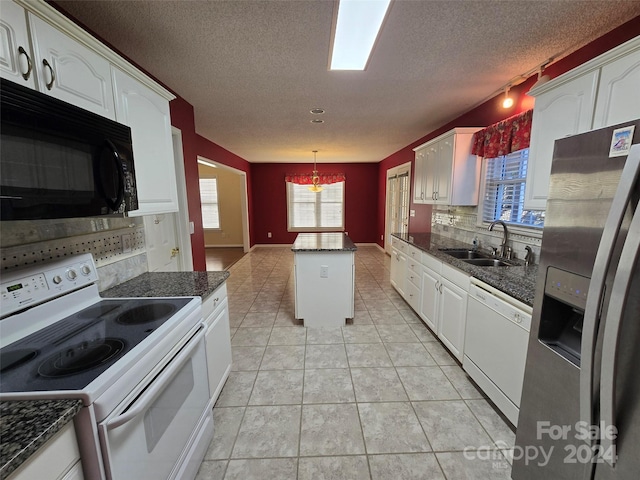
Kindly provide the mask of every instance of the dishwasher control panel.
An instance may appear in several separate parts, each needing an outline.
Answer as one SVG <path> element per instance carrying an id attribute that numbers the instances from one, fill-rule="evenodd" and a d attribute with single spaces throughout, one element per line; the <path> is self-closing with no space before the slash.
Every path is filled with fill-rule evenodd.
<path id="1" fill-rule="evenodd" d="M 492 293 L 473 283 L 470 285 L 469 294 L 475 299 L 484 304 L 507 319 L 520 326 L 528 332 L 530 331 L 531 319 L 531 315 L 528 313 L 521 310 L 514 305 L 498 297 Z"/>

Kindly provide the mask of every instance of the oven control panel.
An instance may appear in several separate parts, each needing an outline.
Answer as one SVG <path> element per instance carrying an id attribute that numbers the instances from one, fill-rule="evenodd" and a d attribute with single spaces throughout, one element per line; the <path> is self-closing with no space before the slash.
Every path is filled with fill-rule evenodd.
<path id="1" fill-rule="evenodd" d="M 43 302 L 93 283 L 98 280 L 95 264 L 91 254 L 82 254 L 64 258 L 50 263 L 35 265 L 3 274 L 0 289 L 0 312 L 3 317 L 15 312 Z"/>

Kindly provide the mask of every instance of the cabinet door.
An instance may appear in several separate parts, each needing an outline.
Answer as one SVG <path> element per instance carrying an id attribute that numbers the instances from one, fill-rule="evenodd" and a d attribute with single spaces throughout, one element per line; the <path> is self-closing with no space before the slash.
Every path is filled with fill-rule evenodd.
<path id="1" fill-rule="evenodd" d="M 463 351 L 466 320 L 468 293 L 442 277 L 441 282 L 441 293 L 438 322 L 439 328 L 438 334 L 440 339 L 459 360 L 463 361 Z"/>
<path id="2" fill-rule="evenodd" d="M 208 326 L 205 336 L 208 375 L 210 395 L 214 404 L 217 399 L 231 370 L 232 358 L 228 306 L 226 298 L 216 312 L 213 320 L 209 319 L 207 322 Z"/>
<path id="3" fill-rule="evenodd" d="M 392 284 L 403 297 L 405 296 L 405 287 L 407 262 L 406 257 L 403 253 L 395 249 L 392 250 L 390 269 L 391 272 L 390 277 Z"/>
<path id="4" fill-rule="evenodd" d="M 438 142 L 437 161 L 436 165 L 437 167 L 435 181 L 436 185 L 435 200 L 435 204 L 450 204 L 451 200 L 451 182 L 453 169 L 454 155 L 454 135 L 444 138 Z"/>
<path id="5" fill-rule="evenodd" d="M 2 18 L 0 18 L 0 77 L 35 89 L 35 75 L 33 61 L 27 28 L 26 12 L 22 7 L 12 2 L 4 1 L 2 5 Z"/>
<path id="6" fill-rule="evenodd" d="M 424 203 L 431 204 L 435 204 L 437 179 L 438 157 L 438 144 L 429 145 L 425 150 L 425 158 L 423 175 L 424 175 Z"/>
<path id="7" fill-rule="evenodd" d="M 438 289 L 439 285 L 440 275 L 430 269 L 425 267 L 422 271 L 422 292 L 419 311 L 420 316 L 431 329 L 434 333 L 438 334 L 438 327 L 437 323 L 438 315 L 438 308 L 440 296 L 440 293 Z"/>
<path id="8" fill-rule="evenodd" d="M 415 152 L 414 174 L 413 179 L 413 204 L 420 204 L 425 203 L 424 192 L 424 173 L 425 151 L 424 149 Z"/>
<path id="9" fill-rule="evenodd" d="M 612 63 L 605 65 L 601 70 L 594 120 L 593 128 L 599 128 L 637 119 L 640 115 L 640 59 L 640 48 Z"/>
<path id="10" fill-rule="evenodd" d="M 173 154 L 169 105 L 168 101 L 144 85 L 118 69 L 113 68 L 113 80 L 116 97 L 116 113 L 117 121 L 130 127 L 131 129 L 139 205 L 139 209 L 128 214 L 131 216 L 178 212 L 176 178 Z"/>
<path id="11" fill-rule="evenodd" d="M 105 59 L 56 29 L 41 19 L 29 13 L 29 18 L 33 43 L 37 76 L 38 90 L 59 99 L 111 119 L 115 119 L 114 101 L 109 62 Z"/>
<path id="12" fill-rule="evenodd" d="M 525 209 L 546 209 L 546 201 L 548 193 L 550 173 L 555 140 L 561 138 L 590 130 L 595 103 L 595 98 L 598 81 L 598 71 L 594 71 L 559 86 L 537 97 L 533 115 L 531 138 L 526 185 Z"/>

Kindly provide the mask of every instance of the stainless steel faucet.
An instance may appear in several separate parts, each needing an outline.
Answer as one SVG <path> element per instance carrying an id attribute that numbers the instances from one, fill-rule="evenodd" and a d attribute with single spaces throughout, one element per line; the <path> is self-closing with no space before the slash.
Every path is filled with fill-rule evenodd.
<path id="1" fill-rule="evenodd" d="M 508 232 L 507 225 L 502 221 L 498 220 L 491 223 L 488 228 L 489 232 L 490 230 L 491 232 L 496 224 L 500 224 L 503 228 L 503 242 L 500 249 L 500 255 L 503 259 L 506 256 L 508 236 Z"/>
<path id="2" fill-rule="evenodd" d="M 526 253 L 524 260 L 525 260 L 525 266 L 527 266 L 533 263 L 534 259 L 534 255 L 531 247 L 526 245 L 525 249 Z"/>

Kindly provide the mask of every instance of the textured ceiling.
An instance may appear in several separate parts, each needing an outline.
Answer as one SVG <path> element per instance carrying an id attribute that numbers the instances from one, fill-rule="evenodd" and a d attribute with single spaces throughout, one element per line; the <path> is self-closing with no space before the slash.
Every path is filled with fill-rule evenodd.
<path id="1" fill-rule="evenodd" d="M 334 5 L 333 0 L 135 1 L 93 1 L 60 1 L 56 3 L 195 106 L 196 132 L 251 162 L 309 162 L 312 158 L 311 150 L 318 150 L 318 162 L 378 162 L 491 97 L 513 78 L 536 67 L 550 57 L 562 52 L 571 52 L 640 14 L 640 1 L 532 0 L 520 1 L 468 0 L 394 0 L 366 72 L 331 71 L 327 70 Z M 324 107 L 323 124 L 311 124 L 310 108 Z"/>

